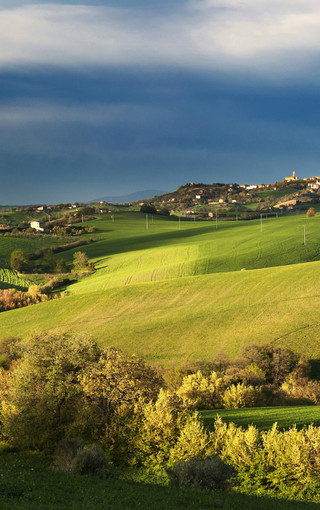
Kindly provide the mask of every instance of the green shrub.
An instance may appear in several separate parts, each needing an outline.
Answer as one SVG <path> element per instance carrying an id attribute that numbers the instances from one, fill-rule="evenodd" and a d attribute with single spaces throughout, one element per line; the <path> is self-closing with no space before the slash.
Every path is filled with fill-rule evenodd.
<path id="1" fill-rule="evenodd" d="M 73 463 L 75 458 L 79 451 L 83 450 L 84 446 L 84 442 L 82 440 L 71 438 L 66 438 L 61 440 L 58 444 L 55 454 L 55 462 L 54 464 L 56 468 L 66 471 L 73 472 Z"/>
<path id="2" fill-rule="evenodd" d="M 112 459 L 115 463 L 127 466 L 142 467 L 151 472 L 160 472 L 181 460 L 186 460 L 191 457 L 207 455 L 210 445 L 208 432 L 205 430 L 196 413 L 191 414 L 183 406 L 182 400 L 175 394 L 171 394 L 167 391 L 161 390 L 157 400 L 153 402 L 140 401 L 132 408 L 123 406 L 116 409 L 107 425 L 104 446 L 110 453 Z"/>
<path id="3" fill-rule="evenodd" d="M 224 407 L 229 408 L 236 408 L 253 407 L 256 403 L 258 390 L 257 390 L 251 386 L 247 386 L 242 383 L 238 383 L 237 385 L 233 384 L 225 390 L 222 400 Z"/>
<path id="4" fill-rule="evenodd" d="M 311 499 L 319 501 L 320 483 L 319 479 L 320 451 L 319 447 L 320 441 L 320 427 L 310 426 L 299 431 L 295 426 L 284 432 L 280 432 L 275 423 L 271 430 L 259 433 L 255 426 L 251 426 L 246 429 L 236 427 L 233 422 L 227 425 L 218 418 L 215 423 L 215 429 L 211 436 L 211 446 L 213 453 L 221 458 L 236 469 L 239 483 L 243 490 L 261 494 L 269 491 L 287 497 L 297 497 L 303 499 Z"/>
<path id="5" fill-rule="evenodd" d="M 288 398 L 296 399 L 303 402 L 304 400 L 307 403 L 318 405 L 320 404 L 320 381 L 306 380 L 308 379 L 297 381 L 293 377 L 289 376 L 285 382 L 281 385 L 281 390 L 285 395 Z"/>
<path id="6" fill-rule="evenodd" d="M 183 399 L 184 405 L 190 409 L 212 409 L 219 406 L 221 402 L 221 398 L 226 386 L 224 378 L 219 376 L 217 372 L 212 372 L 208 377 L 203 375 L 200 370 L 197 372 L 184 377 L 181 387 L 177 391 L 177 395 Z"/>
<path id="7" fill-rule="evenodd" d="M 71 438 L 67 438 L 60 441 L 55 452 L 55 468 L 81 475 L 86 474 L 93 475 L 103 471 L 110 474 L 115 474 L 114 469 L 107 460 L 103 451 L 100 447 L 94 444 L 87 447 L 85 447 L 84 442 L 81 440 Z"/>
<path id="8" fill-rule="evenodd" d="M 186 461 L 181 461 L 175 464 L 171 470 L 168 470 L 171 485 L 178 486 L 192 487 L 212 489 L 224 488 L 235 471 L 218 457 L 213 456 L 202 458 L 198 457 L 192 458 Z"/>
<path id="9" fill-rule="evenodd" d="M 58 260 L 55 265 L 55 267 L 54 269 L 56 273 L 66 273 L 68 272 L 68 268 L 64 259 L 58 259 Z"/>
<path id="10" fill-rule="evenodd" d="M 74 474 L 87 475 L 85 474 L 93 475 L 98 473 L 102 471 L 112 471 L 112 467 L 107 460 L 103 451 L 98 445 L 92 445 L 85 448 L 78 450 L 73 460 L 72 465 L 72 471 Z"/>
<path id="11" fill-rule="evenodd" d="M 262 370 L 265 375 L 266 381 L 268 383 L 279 385 L 282 383 L 298 362 L 298 357 L 290 350 L 284 347 L 280 347 L 269 344 L 259 345 L 251 344 L 244 347 L 237 361 L 244 366 L 247 366 L 253 363 Z"/>

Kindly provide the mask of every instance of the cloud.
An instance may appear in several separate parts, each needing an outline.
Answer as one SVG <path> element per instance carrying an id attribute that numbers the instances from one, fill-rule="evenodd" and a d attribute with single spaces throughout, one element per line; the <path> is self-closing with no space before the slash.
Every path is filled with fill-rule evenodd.
<path id="1" fill-rule="evenodd" d="M 0 106 L 0 126 L 5 128 L 16 127 L 25 127 L 33 125 L 63 125 L 72 123 L 95 126 L 122 125 L 132 128 L 136 125 L 144 125 L 153 124 L 156 118 L 160 124 L 164 122 L 169 123 L 173 117 L 172 111 L 162 107 L 126 103 L 109 105 L 92 102 L 84 106 L 56 103 L 33 101 L 26 102 L 22 101 Z"/>
<path id="2" fill-rule="evenodd" d="M 20 66 L 64 66 L 68 67 L 99 66 L 126 66 L 151 67 L 164 66 L 217 71 L 247 72 L 265 76 L 274 73 L 277 77 L 292 76 L 307 70 L 314 75 L 313 62 L 318 59 L 320 44 L 320 5 L 318 0 L 249 0 L 195 0 L 183 4 L 179 3 L 171 9 L 166 8 L 163 13 L 159 9 L 153 10 L 150 6 L 145 9 L 104 7 L 98 6 L 44 4 L 24 5 L 9 8 L 7 2 L 0 2 L 0 68 Z"/>

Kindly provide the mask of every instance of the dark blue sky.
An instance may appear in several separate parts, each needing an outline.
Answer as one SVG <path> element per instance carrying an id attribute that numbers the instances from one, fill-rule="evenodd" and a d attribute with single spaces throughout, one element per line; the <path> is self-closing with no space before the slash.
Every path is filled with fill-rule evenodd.
<path id="1" fill-rule="evenodd" d="M 267 183 L 282 179 L 294 170 L 302 177 L 319 174 L 320 95 L 319 82 L 320 7 L 314 0 L 294 1 L 289 9 L 285 0 L 236 2 L 232 0 L 210 0 L 163 2 L 138 1 L 76 2 L 0 1 L 0 203 L 46 203 L 92 199 L 107 195 L 121 195 L 144 189 L 172 190 L 188 181 L 207 182 Z"/>

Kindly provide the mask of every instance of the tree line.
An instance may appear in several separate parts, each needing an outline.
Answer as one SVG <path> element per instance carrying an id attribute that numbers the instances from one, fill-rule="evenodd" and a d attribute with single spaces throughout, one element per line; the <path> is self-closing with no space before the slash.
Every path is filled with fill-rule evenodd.
<path id="1" fill-rule="evenodd" d="M 1 366 L 0 370 L 1 438 L 17 448 L 38 450 L 51 453 L 60 448 L 60 461 L 64 454 L 64 464 L 76 464 L 81 472 L 86 472 L 87 460 L 91 466 L 104 465 L 102 456 L 106 455 L 111 463 L 119 468 L 140 468 L 155 473 L 166 473 L 173 483 L 212 487 L 229 481 L 243 490 L 258 493 L 271 491 L 290 497 L 307 497 L 318 501 L 320 453 L 319 448 L 320 428 L 311 426 L 300 431 L 294 427 L 284 433 L 275 426 L 268 432 L 260 432 L 252 426 L 245 430 L 232 424 L 226 425 L 218 418 L 211 433 L 205 429 L 195 409 L 205 406 L 214 407 L 222 404 L 226 407 L 243 404 L 242 389 L 251 387 L 256 391 L 262 381 L 269 391 L 285 391 L 284 384 L 290 385 L 293 380 L 308 384 L 308 362 L 287 349 L 268 345 L 246 347 L 239 358 L 234 363 L 221 356 L 213 362 L 187 362 L 181 367 L 165 370 L 158 366 L 151 366 L 136 356 L 128 356 L 115 348 L 101 348 L 93 339 L 83 336 L 37 333 L 27 339 L 7 338 L 0 343 Z M 85 444 L 94 445 L 84 449 Z"/>

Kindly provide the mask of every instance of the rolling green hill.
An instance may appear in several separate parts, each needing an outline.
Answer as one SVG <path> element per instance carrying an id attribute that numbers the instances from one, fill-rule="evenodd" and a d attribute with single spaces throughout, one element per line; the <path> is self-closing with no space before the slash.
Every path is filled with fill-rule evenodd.
<path id="1" fill-rule="evenodd" d="M 205 425 L 209 430 L 213 430 L 214 422 L 218 414 L 226 424 L 232 422 L 238 426 L 247 427 L 252 424 L 256 426 L 259 430 L 267 430 L 271 428 L 276 421 L 279 430 L 288 429 L 294 425 L 299 429 L 308 425 L 320 426 L 320 406 L 286 406 L 282 407 L 245 408 L 239 409 L 224 409 L 205 411 L 199 411 Z"/>
<path id="2" fill-rule="evenodd" d="M 41 238 L 33 237 L 35 238 L 19 237 L 8 236 L 0 235 L 0 268 L 8 268 L 8 256 L 10 252 L 16 249 L 21 249 L 29 253 L 33 252 L 38 249 L 48 247 L 55 246 L 63 243 L 62 239 L 52 238 L 48 237 L 48 238 L 43 237 Z"/>
<path id="3" fill-rule="evenodd" d="M 264 219 L 261 233 L 260 221 L 242 222 L 220 222 L 217 230 L 214 222 L 181 222 L 180 229 L 177 221 L 149 217 L 149 227 L 147 231 L 144 214 L 117 214 L 114 223 L 108 217 L 95 221 L 97 242 L 81 248 L 95 264 L 96 272 L 68 288 L 70 295 L 66 298 L 0 314 L 0 328 L 2 336 L 30 334 L 35 329 L 70 331 L 92 334 L 104 344 L 117 346 L 129 353 L 134 352 L 151 360 L 159 360 L 165 364 L 170 364 L 185 356 L 210 359 L 222 349 L 232 356 L 236 355 L 244 344 L 272 342 L 287 346 L 312 358 L 320 357 L 318 308 L 320 304 L 320 285 L 317 274 L 320 269 L 320 217 L 308 218 L 302 215 L 287 217 Z M 74 250 L 70 250 L 62 255 L 70 263 Z M 305 224 L 307 244 L 303 245 L 303 230 Z"/>

